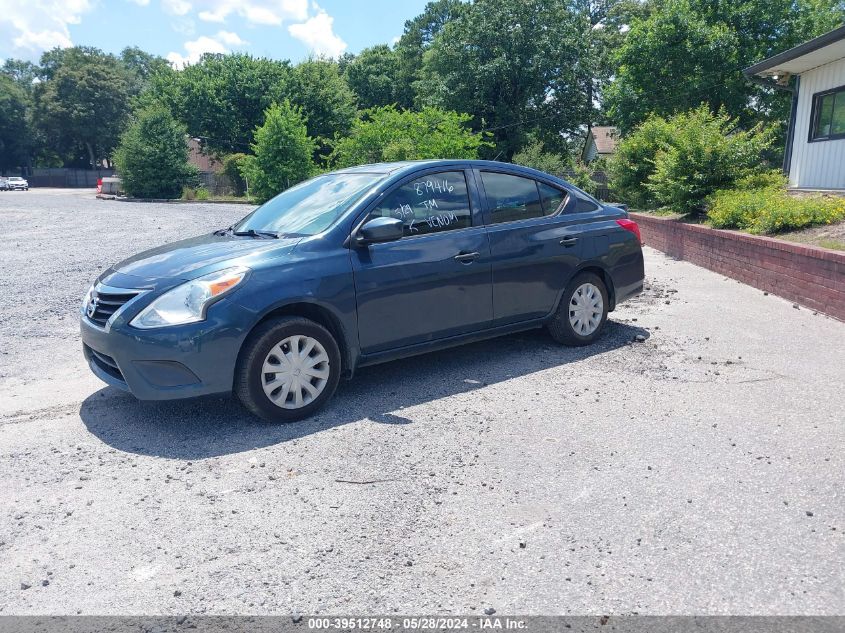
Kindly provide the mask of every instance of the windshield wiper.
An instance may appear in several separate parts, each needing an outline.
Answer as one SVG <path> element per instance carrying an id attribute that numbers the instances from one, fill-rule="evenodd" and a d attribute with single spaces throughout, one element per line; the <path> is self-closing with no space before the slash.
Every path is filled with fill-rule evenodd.
<path id="1" fill-rule="evenodd" d="M 233 227 L 231 226 L 224 229 L 220 229 L 214 232 L 214 235 L 225 235 L 229 234 L 237 236 L 244 236 L 260 238 L 278 239 L 279 235 L 275 232 L 269 231 L 250 229 L 242 231 L 235 231 Z"/>
<path id="2" fill-rule="evenodd" d="M 258 230 L 252 229 L 248 229 L 244 231 L 232 231 L 232 235 L 239 236 L 260 237 L 264 237 L 274 239 L 278 239 L 278 234 L 274 232 L 270 231 Z"/>

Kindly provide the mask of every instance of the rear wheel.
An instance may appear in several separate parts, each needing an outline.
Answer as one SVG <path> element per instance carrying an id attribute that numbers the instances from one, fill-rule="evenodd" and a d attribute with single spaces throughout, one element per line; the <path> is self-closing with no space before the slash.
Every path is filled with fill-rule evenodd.
<path id="1" fill-rule="evenodd" d="M 336 341 L 328 330 L 316 322 L 300 317 L 284 317 L 261 324 L 247 341 L 240 355 L 235 377 L 234 392 L 247 409 L 265 420 L 287 422 L 305 418 L 316 412 L 331 398 L 339 382 L 340 368 L 340 352 Z"/>
<path id="2" fill-rule="evenodd" d="M 607 318 L 609 301 L 607 289 L 602 279 L 593 273 L 580 273 L 573 278 L 565 289 L 556 312 L 546 327 L 555 340 L 566 345 L 577 346 L 589 345 L 601 335 Z"/>

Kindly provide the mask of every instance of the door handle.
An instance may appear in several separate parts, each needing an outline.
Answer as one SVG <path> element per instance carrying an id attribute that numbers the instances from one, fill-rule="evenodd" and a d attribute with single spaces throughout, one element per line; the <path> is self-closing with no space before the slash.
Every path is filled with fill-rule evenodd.
<path id="1" fill-rule="evenodd" d="M 466 264 L 470 263 L 480 256 L 480 253 L 476 252 L 470 252 L 466 253 L 460 253 L 453 258 L 462 263 Z"/>
<path id="2" fill-rule="evenodd" d="M 569 236 L 571 237 L 566 237 L 560 240 L 560 244 L 565 247 L 569 247 L 573 246 L 577 243 L 578 239 L 578 238 Z"/>

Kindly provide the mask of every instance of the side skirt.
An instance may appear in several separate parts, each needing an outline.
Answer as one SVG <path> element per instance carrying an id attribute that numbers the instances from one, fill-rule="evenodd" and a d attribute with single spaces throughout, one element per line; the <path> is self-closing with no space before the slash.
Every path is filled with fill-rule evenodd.
<path id="1" fill-rule="evenodd" d="M 447 338 L 384 351 L 373 354 L 362 354 L 359 359 L 358 367 L 373 365 L 413 356 L 498 337 L 507 334 L 541 328 L 547 320 L 547 316 L 543 318 L 520 322 Z"/>

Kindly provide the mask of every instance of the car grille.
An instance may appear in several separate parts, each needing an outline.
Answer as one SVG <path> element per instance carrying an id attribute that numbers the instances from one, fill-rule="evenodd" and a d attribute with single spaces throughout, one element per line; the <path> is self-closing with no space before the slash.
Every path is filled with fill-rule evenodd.
<path id="1" fill-rule="evenodd" d="M 86 346 L 90 354 L 91 360 L 102 370 L 113 377 L 124 382 L 124 378 L 121 372 L 113 358 L 109 356 L 96 351 L 91 348 Z"/>
<path id="2" fill-rule="evenodd" d="M 86 311 L 88 319 L 99 326 L 104 327 L 113 314 L 129 301 L 138 295 L 141 292 L 137 290 L 129 290 L 118 292 L 106 292 L 95 289 L 91 301 L 94 305 L 93 313 Z"/>

